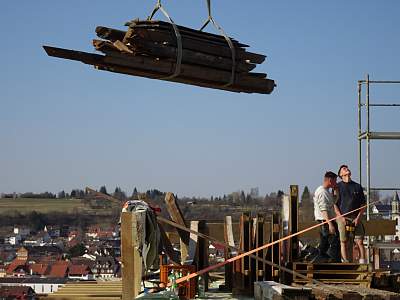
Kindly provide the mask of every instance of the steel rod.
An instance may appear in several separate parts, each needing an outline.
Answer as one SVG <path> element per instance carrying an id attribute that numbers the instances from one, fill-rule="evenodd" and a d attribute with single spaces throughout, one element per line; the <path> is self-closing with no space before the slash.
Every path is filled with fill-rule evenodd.
<path id="1" fill-rule="evenodd" d="M 367 84 L 368 85 L 372 83 L 373 84 L 399 84 L 400 82 L 400 81 L 393 81 L 377 80 L 370 80 L 366 79 L 368 80 L 359 80 L 358 82 L 363 84 Z"/>
<path id="2" fill-rule="evenodd" d="M 397 187 L 370 187 L 370 190 L 378 191 L 380 190 L 385 191 L 383 190 L 389 191 L 393 191 L 400 190 L 400 187 L 396 188 Z"/>
<path id="3" fill-rule="evenodd" d="M 372 107 L 370 106 L 375 107 L 400 107 L 400 104 L 396 103 L 395 104 L 391 104 L 381 103 L 383 104 L 375 103 L 371 104 L 370 102 L 369 106 Z M 361 105 L 362 106 L 366 106 L 363 102 Z"/>
<path id="4" fill-rule="evenodd" d="M 370 179 L 371 181 L 370 172 L 370 140 L 369 136 L 370 132 L 370 110 L 369 103 L 370 99 L 369 94 L 369 74 L 367 74 L 366 95 L 366 105 L 367 115 L 366 134 L 367 132 L 366 139 L 367 147 L 366 151 L 367 167 L 367 221 L 371 220 L 370 219 L 370 191 L 371 193 L 370 186 Z M 368 235 L 367 240 L 367 259 L 368 265 L 370 262 L 370 238 Z"/>
<path id="5" fill-rule="evenodd" d="M 358 137 L 358 139 L 367 139 L 367 138 L 371 140 L 375 139 L 390 140 L 396 140 L 400 139 L 400 132 L 375 132 L 371 131 L 369 132 L 362 132 Z"/>
<path id="6" fill-rule="evenodd" d="M 361 101 L 361 89 L 362 87 L 360 83 L 358 83 L 358 134 L 359 138 L 362 132 L 362 114 L 361 110 L 362 106 Z M 362 183 L 362 140 L 360 139 L 358 139 L 359 165 L 359 180 L 360 186 Z"/>

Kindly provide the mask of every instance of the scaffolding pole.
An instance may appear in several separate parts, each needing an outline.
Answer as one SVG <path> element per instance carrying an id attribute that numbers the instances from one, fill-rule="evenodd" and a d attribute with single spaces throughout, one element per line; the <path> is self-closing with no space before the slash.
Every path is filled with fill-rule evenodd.
<path id="1" fill-rule="evenodd" d="M 363 174 L 362 171 L 363 170 L 362 166 L 363 162 L 362 157 L 362 140 L 366 141 L 366 184 L 367 212 L 367 221 L 370 221 L 370 210 L 369 206 L 371 199 L 371 191 L 377 191 L 381 190 L 392 191 L 400 190 L 398 187 L 371 187 L 371 140 L 400 140 L 400 132 L 381 132 L 371 131 L 371 124 L 370 120 L 371 114 L 370 107 L 400 107 L 400 103 L 370 103 L 370 84 L 400 84 L 400 81 L 380 80 L 370 80 L 369 74 L 367 74 L 366 79 L 357 81 L 358 105 L 358 153 L 359 157 L 358 161 L 359 167 L 359 182 L 362 183 Z M 367 258 L 369 264 L 371 259 L 370 246 L 371 239 L 368 235 L 367 240 Z M 365 131 L 363 131 L 362 113 L 363 108 L 365 108 Z M 365 103 L 362 103 L 362 90 L 365 85 Z"/>

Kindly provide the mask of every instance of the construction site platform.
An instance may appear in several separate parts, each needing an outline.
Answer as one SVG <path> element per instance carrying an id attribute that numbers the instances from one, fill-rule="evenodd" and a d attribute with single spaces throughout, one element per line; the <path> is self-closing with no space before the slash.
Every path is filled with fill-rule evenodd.
<path id="1" fill-rule="evenodd" d="M 365 287 L 370 287 L 371 285 L 373 274 L 372 269 L 372 265 L 353 263 L 316 263 L 316 264 L 304 262 L 293 262 L 293 271 L 306 276 L 309 280 L 308 280 L 297 275 L 293 275 L 293 282 L 299 284 L 312 283 L 312 279 L 327 284 L 352 284 L 361 285 Z"/>

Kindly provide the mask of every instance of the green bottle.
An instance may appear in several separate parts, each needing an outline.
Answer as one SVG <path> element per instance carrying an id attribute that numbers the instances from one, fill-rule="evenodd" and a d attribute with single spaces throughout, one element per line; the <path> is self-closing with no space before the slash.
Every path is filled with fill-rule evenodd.
<path id="1" fill-rule="evenodd" d="M 205 298 L 205 281 L 203 276 L 199 276 L 198 281 L 198 297 L 201 298 Z"/>

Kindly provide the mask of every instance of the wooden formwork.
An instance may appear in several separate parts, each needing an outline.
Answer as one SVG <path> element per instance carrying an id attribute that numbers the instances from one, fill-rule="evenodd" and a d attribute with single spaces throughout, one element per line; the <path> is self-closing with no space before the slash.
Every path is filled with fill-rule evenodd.
<path id="1" fill-rule="evenodd" d="M 372 279 L 372 275 L 371 266 L 366 264 L 344 263 L 323 263 L 319 264 L 305 263 L 301 263 L 295 262 L 292 269 L 296 272 L 307 276 L 309 280 L 300 277 L 296 275 L 293 275 L 293 283 L 305 283 L 310 282 L 314 279 L 327 284 L 340 284 L 344 283 L 361 285 L 366 287 L 370 287 Z"/>

